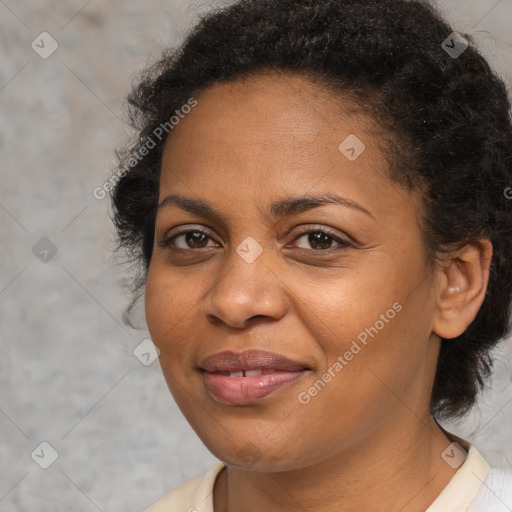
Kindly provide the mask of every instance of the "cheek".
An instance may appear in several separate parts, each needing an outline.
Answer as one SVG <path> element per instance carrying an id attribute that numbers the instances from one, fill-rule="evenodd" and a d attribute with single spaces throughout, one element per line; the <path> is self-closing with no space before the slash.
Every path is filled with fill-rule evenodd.
<path id="1" fill-rule="evenodd" d="M 401 300 L 404 296 L 399 280 L 395 276 L 395 269 L 377 256 L 374 261 L 369 262 L 364 268 L 350 269 L 346 272 L 340 272 L 339 277 L 329 276 L 321 282 L 300 291 L 300 299 L 295 302 L 300 309 L 297 315 L 307 327 L 327 355 L 331 358 L 350 349 L 351 342 L 359 338 L 362 343 L 369 336 L 366 330 L 371 328 L 371 332 L 375 332 L 374 326 L 377 322 L 377 331 L 384 334 L 389 331 L 389 327 L 398 315 L 397 309 L 401 309 L 400 304 L 393 305 Z"/>
<path id="2" fill-rule="evenodd" d="M 324 374 L 329 383 L 325 387 L 317 386 L 326 403 L 341 403 L 364 416 L 364 408 L 373 409 L 375 397 L 382 399 L 391 393 L 386 386 L 397 391 L 404 390 L 417 374 L 424 362 L 430 331 L 431 305 L 429 301 L 431 286 L 429 279 L 422 280 L 426 273 L 419 260 L 395 261 L 378 258 L 364 270 L 345 279 L 326 282 L 321 293 L 308 295 L 315 300 L 309 299 L 298 315 L 318 344 L 318 354 L 324 365 L 318 368 L 320 379 Z M 322 398 L 314 400 L 319 406 Z"/>
<path id="3" fill-rule="evenodd" d="M 179 291 L 183 289 L 158 263 L 151 263 L 147 275 L 145 290 L 145 312 L 147 325 L 153 341 L 162 353 L 163 358 L 168 351 L 173 351 L 180 338 L 180 327 L 188 309 L 185 295 Z"/>
<path id="4" fill-rule="evenodd" d="M 178 291 L 183 289 L 176 285 L 175 279 L 170 279 L 169 273 L 157 265 L 152 263 L 148 271 L 145 290 L 145 312 L 147 326 L 153 342 L 160 352 L 159 357 L 159 362 L 170 392 L 182 410 L 186 409 L 188 403 L 187 382 L 186 370 L 190 369 L 190 364 L 186 364 L 188 353 L 185 347 L 190 336 L 190 329 L 186 324 L 187 313 L 190 309 L 185 300 L 185 296 Z"/>
<path id="5" fill-rule="evenodd" d="M 204 292 L 200 281 L 194 279 L 190 276 L 181 275 L 175 272 L 170 272 L 166 265 L 155 261 L 150 264 L 147 276 L 145 291 L 145 312 L 147 326 L 153 342 L 160 351 L 160 364 L 173 394 L 181 389 L 185 381 L 191 374 L 196 346 L 194 341 L 197 336 L 200 320 L 198 316 L 201 310 L 201 299 Z M 179 382 L 176 390 L 175 380 Z"/>

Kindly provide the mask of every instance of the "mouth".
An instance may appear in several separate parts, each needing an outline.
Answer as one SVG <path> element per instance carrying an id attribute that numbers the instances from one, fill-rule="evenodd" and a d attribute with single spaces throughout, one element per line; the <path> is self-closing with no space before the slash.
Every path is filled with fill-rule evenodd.
<path id="1" fill-rule="evenodd" d="M 272 394 L 289 386 L 305 375 L 310 370 L 290 371 L 271 370 L 267 369 L 265 374 L 262 370 L 256 370 L 228 372 L 208 372 L 203 369 L 203 381 L 207 391 L 213 398 L 220 402 L 233 405 L 248 405 L 256 402 Z"/>
<path id="2" fill-rule="evenodd" d="M 259 368 L 261 369 L 245 370 L 226 371 L 210 372 L 206 373 L 214 373 L 218 375 L 221 375 L 233 378 L 242 377 L 251 377 L 261 375 L 267 375 L 276 374 L 280 372 L 282 373 L 286 371 L 272 368 Z M 285 372 L 288 373 L 295 373 L 293 372 Z"/>
<path id="3" fill-rule="evenodd" d="M 212 398 L 222 403 L 233 405 L 249 405 L 291 385 L 312 370 L 303 364 L 273 353 L 253 350 L 240 353 L 230 352 L 222 352 L 208 357 L 201 361 L 200 367 L 205 388 Z"/>

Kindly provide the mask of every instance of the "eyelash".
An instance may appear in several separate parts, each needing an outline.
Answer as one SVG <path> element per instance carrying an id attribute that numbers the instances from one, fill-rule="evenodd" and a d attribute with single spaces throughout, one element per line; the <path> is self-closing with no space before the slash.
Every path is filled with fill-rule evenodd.
<path id="1" fill-rule="evenodd" d="M 334 235 L 327 230 L 318 228 L 314 229 L 309 228 L 302 231 L 291 241 L 294 242 L 303 236 L 313 233 L 321 233 L 326 235 L 339 244 L 338 246 L 327 248 L 329 249 L 306 249 L 298 248 L 309 253 L 329 253 L 350 247 L 355 247 L 350 242 Z M 215 241 L 211 234 L 211 232 L 200 229 L 187 229 L 174 234 L 170 237 L 166 237 L 159 242 L 159 246 L 175 251 L 198 251 L 202 249 L 209 249 L 205 247 L 197 249 L 189 248 L 185 249 L 175 246 L 175 240 L 180 236 L 190 233 L 199 233 L 207 236 L 211 240 Z"/>

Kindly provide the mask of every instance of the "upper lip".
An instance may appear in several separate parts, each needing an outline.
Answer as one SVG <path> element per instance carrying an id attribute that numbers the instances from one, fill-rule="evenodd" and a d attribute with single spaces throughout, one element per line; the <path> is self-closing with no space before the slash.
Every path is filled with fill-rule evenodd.
<path id="1" fill-rule="evenodd" d="M 250 350 L 238 353 L 231 351 L 225 351 L 213 354 L 201 360 L 198 366 L 202 369 L 209 372 L 214 372 L 227 371 L 231 372 L 245 370 L 267 369 L 291 371 L 298 371 L 310 368 L 303 364 L 289 359 L 281 355 L 266 351 L 260 350 Z"/>

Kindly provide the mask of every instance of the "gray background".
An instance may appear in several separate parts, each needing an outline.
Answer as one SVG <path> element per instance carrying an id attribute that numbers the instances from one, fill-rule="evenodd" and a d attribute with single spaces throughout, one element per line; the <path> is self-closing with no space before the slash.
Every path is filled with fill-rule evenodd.
<path id="1" fill-rule="evenodd" d="M 159 56 L 161 47 L 178 43 L 200 14 L 219 3 L 177 1 L 110 1 L 0 0 L 0 146 L 1 150 L 0 233 L 1 260 L 0 291 L 1 342 L 0 359 L 0 511 L 140 511 L 179 484 L 208 470 L 217 460 L 204 447 L 181 414 L 167 389 L 157 361 L 145 367 L 132 352 L 148 336 L 139 307 L 139 331 L 123 325 L 122 315 L 129 298 L 125 286 L 130 274 L 113 259 L 113 229 L 108 216 L 108 199 L 97 200 L 91 192 L 104 183 L 113 166 L 113 150 L 131 133 L 122 121 L 123 101 L 133 76 L 149 61 Z M 447 427 L 476 443 L 482 453 L 497 466 L 512 462 L 512 390 L 511 382 L 512 344 L 510 340 L 499 348 L 491 387 L 481 398 L 478 406 L 462 423 Z M 512 1 L 459 0 L 440 3 L 456 31 L 472 33 L 492 64 L 510 84 L 512 64 Z M 51 56 L 44 60 L 30 46 L 43 30 L 50 33 L 60 46 Z M 58 251 L 48 262 L 41 261 L 31 250 L 44 236 L 51 240 Z M 41 469 L 30 455 L 34 451 L 47 461 L 50 452 L 37 447 L 44 440 L 54 447 L 59 456 L 48 469 Z M 51 257 L 40 251 L 39 258 Z"/>

